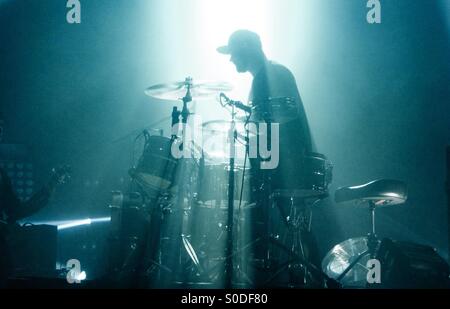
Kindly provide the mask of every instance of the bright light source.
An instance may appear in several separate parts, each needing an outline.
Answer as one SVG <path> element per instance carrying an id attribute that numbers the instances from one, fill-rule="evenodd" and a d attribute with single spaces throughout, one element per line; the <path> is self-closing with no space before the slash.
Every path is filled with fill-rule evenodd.
<path id="1" fill-rule="evenodd" d="M 70 228 L 83 225 L 90 225 L 91 223 L 91 219 L 85 219 L 83 220 L 75 220 L 69 223 L 58 225 L 58 230 L 61 230 Z"/>
<path id="2" fill-rule="evenodd" d="M 85 280 L 87 276 L 85 271 L 83 271 L 76 276 L 76 280 L 83 281 L 81 280 Z"/>
<path id="3" fill-rule="evenodd" d="M 28 221 L 22 220 L 18 222 L 21 224 L 46 225 L 50 225 L 57 226 L 57 230 L 62 230 L 79 226 L 85 225 L 89 225 L 93 223 L 95 223 L 110 222 L 111 218 L 109 217 L 99 217 L 101 218 L 97 218 L 91 219 L 91 218 L 72 220 L 47 221 Z"/>
<path id="4" fill-rule="evenodd" d="M 110 222 L 111 220 L 111 218 L 109 217 L 104 217 L 102 218 L 98 218 L 90 219 L 91 221 L 91 223 L 97 223 L 106 222 Z"/>
<path id="5" fill-rule="evenodd" d="M 74 269 L 71 269 L 68 273 L 68 277 L 71 282 L 75 282 L 80 283 L 80 281 L 86 280 L 87 276 L 87 275 L 85 271 L 79 272 Z"/>
<path id="6" fill-rule="evenodd" d="M 58 228 L 58 230 L 61 230 L 79 226 L 84 225 L 89 225 L 93 223 L 110 222 L 111 218 L 109 217 L 103 217 L 101 218 L 96 218 L 92 219 L 88 218 L 89 219 L 75 220 L 71 221 L 60 224 L 57 224 Z"/>
<path id="7" fill-rule="evenodd" d="M 199 36 L 197 52 L 201 54 L 203 65 L 205 72 L 203 74 L 228 81 L 233 81 L 233 85 L 245 85 L 233 93 L 241 100 L 245 100 L 247 96 L 250 85 L 250 76 L 237 74 L 233 65 L 228 61 L 229 57 L 220 54 L 216 52 L 216 48 L 226 44 L 231 33 L 240 29 L 247 29 L 255 32 L 259 34 L 263 43 L 264 50 L 270 54 L 271 50 L 272 29 L 274 21 L 269 15 L 271 4 L 266 0 L 199 0 L 195 2 L 201 16 L 196 21 L 197 24 L 195 28 L 199 30 Z"/>
<path id="8" fill-rule="evenodd" d="M 200 19 L 196 22 L 201 23 L 198 28 L 202 30 L 200 50 L 204 52 L 206 56 L 211 54 L 218 46 L 224 45 L 227 41 L 231 33 L 239 29 L 248 29 L 256 32 L 260 35 L 265 47 L 266 45 L 270 50 L 272 33 L 270 31 L 273 27 L 273 20 L 269 15 L 271 6 L 268 0 L 248 0 L 244 1 L 238 0 L 201 0 L 196 4 L 201 13 Z"/>

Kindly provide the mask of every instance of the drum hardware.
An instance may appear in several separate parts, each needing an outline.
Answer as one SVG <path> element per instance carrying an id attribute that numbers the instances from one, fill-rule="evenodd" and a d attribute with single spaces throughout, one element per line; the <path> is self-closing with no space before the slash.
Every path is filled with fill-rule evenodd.
<path id="1" fill-rule="evenodd" d="M 144 162 L 146 156 L 152 159 L 146 165 L 140 162 L 136 168 L 137 176 L 144 176 L 145 183 L 138 177 L 133 178 L 143 183 L 145 188 L 149 189 L 157 194 L 161 192 L 169 192 L 175 199 L 172 219 L 177 231 L 173 236 L 178 239 L 171 239 L 180 245 L 174 245 L 181 250 L 177 255 L 178 265 L 173 265 L 172 269 L 181 269 L 185 273 L 187 263 L 192 263 L 192 269 L 201 276 L 204 272 L 200 259 L 191 242 L 189 217 L 195 197 L 195 188 L 190 188 L 195 181 L 186 181 L 188 175 L 194 165 L 200 168 L 201 163 L 184 157 L 175 159 L 168 150 L 176 142 L 176 146 L 182 151 L 186 151 L 186 132 L 185 127 L 191 114 L 187 105 L 194 100 L 208 99 L 216 96 L 218 92 L 231 90 L 231 86 L 227 83 L 206 81 L 195 81 L 189 77 L 182 82 L 155 85 L 146 89 L 145 93 L 150 97 L 166 100 L 181 100 L 183 105 L 181 111 L 174 105 L 171 116 L 172 122 L 172 134 L 171 139 L 160 138 L 158 143 L 164 147 L 158 147 L 157 138 L 153 138 L 150 144 L 155 147 L 148 147 L 149 151 L 143 156 Z M 200 161 L 204 160 L 203 149 L 195 144 L 188 150 L 201 152 Z M 189 261 L 184 262 L 182 257 L 186 254 Z M 180 124 L 184 127 L 180 134 L 179 128 Z M 159 156 L 159 150 L 167 150 Z M 155 164 L 156 160 L 166 164 Z M 156 165 L 164 169 L 152 168 Z M 192 158 L 198 158 L 195 154 Z"/>
<path id="2" fill-rule="evenodd" d="M 194 266 L 200 274 L 202 271 L 196 252 L 190 243 L 187 236 L 189 232 L 185 229 L 189 224 L 188 222 L 187 211 L 184 207 L 186 194 L 188 191 L 187 186 L 191 182 L 183 183 L 183 181 L 187 175 L 186 170 L 187 166 L 184 158 L 181 158 L 177 177 L 182 180 L 178 188 L 176 203 L 177 209 L 183 209 L 183 217 L 181 223 L 181 232 L 180 237 L 184 248 Z M 186 91 L 185 95 L 181 99 L 183 103 L 183 107 L 181 112 L 178 112 L 176 107 L 173 108 L 172 117 L 172 125 L 177 126 L 180 120 L 178 116 L 181 116 L 181 122 L 183 126 L 181 141 L 181 151 L 186 145 L 186 132 L 185 127 L 188 121 L 188 118 L 190 114 L 187 104 L 193 101 L 192 90 L 194 87 L 193 81 L 191 77 L 187 77 L 185 80 L 184 87 Z M 185 267 L 181 258 L 182 252 L 180 252 L 180 265 L 177 266 L 182 268 L 183 277 L 185 273 Z M 172 132 L 172 140 L 176 140 L 179 139 L 177 131 Z M 196 96 L 200 96 L 199 92 Z"/>
<path id="3" fill-rule="evenodd" d="M 227 106 L 227 105 L 232 107 L 233 108 L 237 108 L 247 113 L 247 114 L 251 114 L 252 113 L 252 109 L 251 107 L 246 105 L 239 101 L 236 101 L 232 100 L 225 95 L 224 93 L 220 93 L 219 98 L 220 98 L 220 102 L 223 107 Z"/>
<path id="4" fill-rule="evenodd" d="M 303 236 L 308 237 L 312 216 L 312 208 L 322 200 L 328 196 L 328 187 L 332 179 L 332 164 L 323 155 L 316 153 L 310 153 L 302 159 L 302 165 L 308 167 L 297 177 L 299 181 L 291 186 L 298 189 L 272 189 L 271 184 L 272 171 L 268 170 L 262 171 L 263 175 L 257 175 L 263 180 L 258 189 L 260 197 L 257 203 L 261 205 L 262 209 L 277 208 L 291 241 L 286 245 L 270 226 L 264 228 L 263 235 L 244 247 L 248 248 L 259 243 L 270 244 L 288 254 L 288 260 L 280 265 L 276 265 L 275 255 L 280 253 L 268 247 L 264 247 L 264 253 L 261 261 L 263 269 L 271 272 L 270 276 L 259 282 L 263 286 L 270 286 L 281 272 L 288 269 L 290 274 L 289 283 L 293 286 L 300 284 L 304 286 L 324 283 L 328 287 L 336 288 L 341 286 L 334 279 L 327 276 L 322 270 L 309 260 L 310 258 L 304 247 Z M 295 281 L 299 276 L 292 271 L 295 267 L 301 270 L 304 281 L 300 283 Z M 272 216 L 266 212 L 263 219 L 268 225 Z M 283 210 L 282 205 L 288 205 L 288 211 Z M 305 217 L 306 210 L 310 215 Z M 250 263 L 255 264 L 256 260 Z"/>
<path id="5" fill-rule="evenodd" d="M 260 198 L 259 204 L 275 199 L 280 199 L 288 197 L 298 207 L 297 201 L 301 199 L 301 204 L 305 204 L 307 200 L 312 200 L 313 205 L 329 195 L 327 189 L 332 177 L 331 171 L 332 167 L 331 163 L 322 155 L 314 153 L 304 159 L 309 160 L 307 164 L 311 165 L 300 177 L 299 182 L 305 185 L 296 187 L 301 188 L 296 192 L 292 190 L 278 190 L 273 193 L 270 185 L 271 171 L 266 171 L 263 176 L 263 185 L 259 190 L 261 195 L 266 196 L 266 198 Z M 224 258 L 225 262 L 225 274 L 230 274 L 233 270 L 237 273 L 236 278 L 239 283 L 241 279 L 253 286 L 252 280 L 242 269 L 242 263 L 240 260 L 242 253 L 250 247 L 259 242 L 269 242 L 273 243 L 286 252 L 290 253 L 291 259 L 287 264 L 275 270 L 275 272 L 281 272 L 287 267 L 292 267 L 294 263 L 301 264 L 305 273 L 308 271 L 318 278 L 324 279 L 329 286 L 335 287 L 339 285 L 333 282 L 333 279 L 329 278 L 316 267 L 309 262 L 303 263 L 305 255 L 303 251 L 301 242 L 296 244 L 292 253 L 292 249 L 282 245 L 277 238 L 272 235 L 267 235 L 252 241 L 244 246 L 238 245 L 235 251 L 230 250 L 231 245 L 227 241 L 227 253 Z M 290 228 L 295 238 L 301 239 L 297 232 L 298 228 L 299 216 L 294 220 L 292 215 L 282 217 L 291 219 L 287 223 L 290 227 L 292 222 L 296 222 L 294 226 Z M 272 257 L 272 253 L 267 250 L 267 254 L 263 261 L 265 269 L 269 269 Z M 215 131 L 224 132 L 222 123 L 214 121 L 206 124 L 210 126 L 215 125 Z M 229 136 L 237 138 L 236 129 L 232 132 L 229 131 Z M 245 133 L 238 136 L 246 141 L 246 147 L 248 147 L 248 138 L 242 137 Z M 230 261 L 234 257 L 238 258 L 235 266 Z M 270 284 L 274 277 L 270 277 L 264 284 Z M 229 276 L 226 280 L 226 286 L 230 286 L 230 280 Z M 233 121 L 230 124 L 230 129 L 237 126 Z M 235 173 L 229 176 L 229 188 L 232 177 Z M 227 236 L 230 231 L 229 224 L 227 224 Z M 303 258 L 297 253 L 303 252 Z M 228 215 L 232 212 L 228 208 Z M 230 197 L 230 188 L 227 195 Z M 241 232 L 237 231 L 239 238 Z M 236 163 L 230 162 L 229 166 Z M 229 235 L 226 239 L 232 239 Z M 232 152 L 230 158 L 234 157 Z M 222 125 L 221 129 L 218 125 Z M 228 170 L 232 170 L 231 166 Z M 260 207 L 264 208 L 264 204 Z M 308 223 L 308 230 L 310 226 Z"/>
<path id="6" fill-rule="evenodd" d="M 235 169 L 235 143 L 237 139 L 237 134 L 235 128 L 235 117 L 234 106 L 232 106 L 232 112 L 231 110 L 232 119 L 229 132 L 229 137 L 231 141 L 230 150 L 228 194 L 227 234 L 226 243 L 225 277 L 225 288 L 232 288 L 233 264 L 233 235 L 234 193 Z"/>
<path id="7" fill-rule="evenodd" d="M 299 191 L 295 192 L 290 189 L 273 191 L 270 185 L 271 172 L 263 174 L 263 184 L 260 195 L 267 197 L 262 199 L 268 208 L 274 200 L 290 200 L 295 207 L 290 208 L 290 214 L 284 217 L 292 235 L 297 240 L 294 247 L 284 246 L 276 236 L 267 234 L 265 238 L 252 239 L 247 243 L 239 243 L 240 225 L 235 226 L 235 203 L 244 203 L 243 209 L 250 209 L 255 205 L 262 206 L 244 196 L 237 198 L 235 192 L 236 182 L 244 181 L 245 166 L 249 143 L 249 135 L 258 133 L 249 132 L 246 126 L 249 118 L 245 119 L 244 129 L 239 128 L 240 124 L 236 119 L 235 108 L 240 108 L 235 102 L 227 98 L 227 102 L 231 109 L 231 122 L 213 121 L 203 125 L 203 130 L 217 139 L 218 134 L 226 134 L 231 148 L 221 152 L 212 151 L 203 147 L 196 151 L 201 152 L 200 163 L 196 163 L 202 176 L 217 177 L 218 181 L 214 192 L 202 191 L 202 184 L 193 190 L 189 186 L 196 183 L 190 179 L 186 181 L 188 161 L 184 158 L 176 159 L 171 154 L 170 149 L 174 142 L 182 150 L 185 146 L 185 130 L 178 132 L 179 124 L 186 125 L 190 114 L 188 104 L 194 99 L 209 99 L 219 91 L 227 91 L 231 89 L 226 83 L 194 82 L 191 77 L 182 82 L 156 85 L 146 89 L 145 93 L 151 97 L 167 100 L 181 100 L 183 104 L 181 111 L 174 105 L 171 116 L 173 129 L 171 139 L 160 136 L 148 136 L 143 154 L 135 169 L 130 170 L 130 174 L 153 204 L 157 204 L 162 193 L 174 197 L 173 206 L 168 212 L 181 214 L 171 226 L 179 226 L 170 241 L 180 243 L 173 246 L 181 250 L 176 253 L 178 264 L 161 265 L 161 249 L 159 249 L 159 259 L 150 259 L 142 270 L 155 274 L 156 270 L 163 270 L 172 276 L 187 270 L 192 271 L 208 281 L 222 280 L 229 289 L 233 284 L 245 282 L 250 285 L 254 285 L 254 279 L 249 277 L 242 262 L 243 252 L 258 242 L 270 242 L 287 252 L 290 258 L 288 264 L 273 270 L 278 273 L 286 268 L 299 266 L 304 273 L 310 273 L 333 284 L 332 280 L 311 265 L 307 259 L 301 241 L 300 230 L 305 228 L 301 213 L 304 207 L 300 205 L 310 199 L 314 203 L 326 197 L 330 176 L 321 156 L 316 156 L 311 160 L 323 168 L 319 169 L 315 165 L 310 169 L 301 177 L 308 185 L 298 187 Z M 225 254 L 216 258 L 205 256 L 192 236 L 190 218 L 193 207 L 214 212 L 225 210 L 226 222 L 218 222 L 217 231 L 218 238 L 226 235 Z M 237 161 L 240 139 L 245 147 L 243 153 L 245 157 L 243 165 Z M 263 261 L 267 269 L 272 260 L 271 251 Z M 219 178 L 228 179 L 227 189 L 221 187 Z M 185 272 L 181 278 L 183 282 L 189 282 Z M 222 267 L 225 271 L 216 276 L 215 272 Z M 238 238 L 237 247 L 233 242 L 235 232 Z M 217 158 L 229 160 L 218 163 Z M 239 207 L 238 221 L 242 220 Z M 217 263 L 210 268 L 206 263 Z M 264 283 L 269 284 L 271 277 Z M 227 193 L 221 196 L 218 192 Z"/>
<path id="8" fill-rule="evenodd" d="M 263 196 L 259 203 L 267 205 L 262 205 L 262 209 L 270 207 L 267 202 L 283 198 L 287 194 L 293 206 L 295 200 L 301 199 L 301 204 L 305 204 L 307 199 L 312 199 L 314 204 L 329 195 L 327 189 L 332 177 L 331 171 L 332 167 L 331 163 L 322 155 L 318 154 L 312 154 L 304 159 L 309 161 L 303 166 L 309 166 L 300 177 L 303 186 L 296 186 L 304 190 L 300 190 L 294 195 L 292 190 L 279 190 L 272 194 L 271 182 L 272 172 L 267 170 L 262 173 L 263 184 L 259 192 Z M 294 262 L 303 266 L 303 271 L 313 273 L 316 278 L 324 279 L 327 285 L 335 287 L 340 286 L 334 280 L 328 277 L 319 269 L 308 261 L 306 261 L 300 234 L 301 230 L 299 224 L 301 217 L 295 214 L 298 210 L 292 206 L 290 216 L 283 216 L 285 219 L 291 233 L 296 240 L 294 245 L 289 248 L 282 245 L 276 237 L 267 233 L 266 235 L 249 243 L 243 247 L 239 245 L 237 251 L 233 252 L 228 248 L 226 259 L 226 271 L 229 273 L 235 268 L 239 271 L 238 277 L 253 285 L 250 278 L 245 273 L 241 271 L 240 262 L 236 267 L 230 266 L 230 260 L 237 254 L 238 262 L 241 255 L 241 251 L 250 247 L 259 242 L 267 243 L 270 242 L 288 252 L 291 258 L 286 264 L 275 270 L 275 274 L 264 282 L 264 286 L 270 284 L 277 274 L 282 271 L 287 267 L 293 267 Z M 269 269 L 272 257 L 272 253 L 268 249 L 263 260 L 265 269 Z M 248 137 L 245 141 L 248 148 Z M 267 147 L 271 147 L 269 139 Z M 270 136 L 270 122 L 269 125 L 269 131 L 268 135 Z M 236 138 L 236 129 L 233 136 Z M 228 99 L 227 102 L 235 102 Z M 226 282 L 230 285 L 230 280 Z M 231 105 L 233 109 L 235 105 Z M 230 189 L 228 192 L 230 197 Z M 230 165 L 235 162 L 230 162 Z M 308 223 L 308 230 L 310 226 Z"/>
<path id="9" fill-rule="evenodd" d="M 189 237 L 183 234 L 181 235 L 183 244 L 189 256 L 193 262 L 195 266 L 198 270 L 199 274 L 201 274 L 204 272 L 199 260 L 199 259 L 190 241 L 189 242 Z"/>
<path id="10" fill-rule="evenodd" d="M 377 247 L 378 249 L 379 241 L 375 233 L 375 204 L 373 201 L 369 201 L 369 208 L 371 220 L 372 229 L 371 230 L 367 236 L 367 250 L 361 254 L 351 263 L 350 264 L 347 269 L 344 270 L 337 278 L 338 281 L 341 281 L 345 276 L 363 257 L 367 255 L 371 258 L 375 258 Z"/>
<path id="11" fill-rule="evenodd" d="M 334 288 L 341 287 L 334 279 L 329 277 L 318 268 L 313 261 L 315 252 L 308 241 L 312 217 L 312 213 L 311 208 L 321 200 L 319 199 L 315 200 L 310 206 L 306 202 L 307 196 L 295 199 L 292 197 L 288 199 L 280 195 L 275 191 L 270 197 L 271 209 L 277 209 L 282 220 L 282 225 L 286 228 L 286 232 L 280 236 L 274 228 L 271 218 L 266 219 L 269 225 L 266 230 L 266 234 L 262 238 L 255 240 L 266 244 L 262 266 L 263 269 L 270 270 L 270 274 L 262 284 L 263 288 L 271 285 L 283 271 L 288 271 L 287 284 L 291 287 L 323 287 L 324 283 L 327 287 Z M 287 255 L 284 262 L 281 261 L 281 252 Z M 275 248 L 282 250 L 280 251 L 275 250 L 268 245 L 269 243 Z M 287 205 L 287 210 L 283 207 Z"/>
<path id="12" fill-rule="evenodd" d="M 370 231 L 366 237 L 355 238 L 347 240 L 335 246 L 325 257 L 322 262 L 322 269 L 328 275 L 344 285 L 367 285 L 366 275 L 367 273 L 366 265 L 360 263 L 376 257 L 380 242 L 376 234 L 375 223 L 375 213 L 377 208 L 382 207 L 403 204 L 407 198 L 407 187 L 402 181 L 383 179 L 370 182 L 366 184 L 358 186 L 339 188 L 335 194 L 335 199 L 337 203 L 351 202 L 362 203 L 367 203 L 371 221 L 371 227 Z M 355 267 L 360 264 L 360 267 Z"/>
<path id="13" fill-rule="evenodd" d="M 234 265 L 233 258 L 236 254 L 233 243 L 234 215 L 235 191 L 235 170 L 236 145 L 238 134 L 236 127 L 236 115 L 235 110 L 236 104 L 230 104 L 231 102 L 222 92 L 220 95 L 220 101 L 222 106 L 229 105 L 231 106 L 231 119 L 228 130 L 228 140 L 230 145 L 229 152 L 229 162 L 227 167 L 228 171 L 228 186 L 227 195 L 228 199 L 227 212 L 226 235 L 226 244 L 224 262 L 224 273 L 217 279 L 224 280 L 225 288 L 232 288 L 233 273 L 236 268 L 237 272 L 237 275 L 240 279 L 242 272 L 240 262 Z M 244 161 L 244 167 L 243 172 L 245 172 L 245 158 Z M 224 97 L 227 103 L 223 104 Z M 245 157 L 246 159 L 247 152 L 245 152 Z M 240 199 L 242 199 L 242 195 Z M 238 228 L 239 230 L 239 223 Z"/>

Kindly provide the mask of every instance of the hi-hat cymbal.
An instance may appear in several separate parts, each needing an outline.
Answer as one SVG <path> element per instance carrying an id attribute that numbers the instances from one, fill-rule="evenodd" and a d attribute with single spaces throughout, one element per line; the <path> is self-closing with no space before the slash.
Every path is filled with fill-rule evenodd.
<path id="1" fill-rule="evenodd" d="M 231 84 L 225 82 L 215 81 L 197 80 L 195 81 L 187 77 L 185 81 L 181 81 L 154 85 L 149 87 L 145 90 L 145 94 L 151 97 L 170 101 L 182 99 L 186 94 L 189 87 L 191 97 L 195 100 L 208 99 L 217 95 L 221 92 L 226 92 L 232 90 Z"/>
<path id="2" fill-rule="evenodd" d="M 322 271 L 331 278 L 336 279 L 348 268 L 353 261 L 368 250 L 367 241 L 367 237 L 360 237 L 356 238 L 350 238 L 336 245 L 327 253 L 322 262 Z M 349 287 L 364 287 L 367 283 L 367 272 L 368 270 L 366 266 L 367 262 L 370 258 L 370 254 L 366 254 L 340 281 L 340 283 Z"/>

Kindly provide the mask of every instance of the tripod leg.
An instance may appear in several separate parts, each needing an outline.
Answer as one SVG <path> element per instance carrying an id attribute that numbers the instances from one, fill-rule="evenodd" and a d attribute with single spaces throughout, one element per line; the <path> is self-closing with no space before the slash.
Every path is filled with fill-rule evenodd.
<path id="1" fill-rule="evenodd" d="M 339 281 L 342 280 L 349 271 L 359 262 L 362 258 L 370 253 L 369 250 L 367 250 L 361 254 L 351 263 L 350 264 L 344 271 L 344 272 L 340 274 L 338 278 L 335 280 Z"/>
<path id="2" fill-rule="evenodd" d="M 270 282 L 271 282 L 283 271 L 287 268 L 288 268 L 291 263 L 295 261 L 296 260 L 290 260 L 286 262 L 279 266 L 279 269 L 264 282 L 263 287 L 267 286 Z"/>

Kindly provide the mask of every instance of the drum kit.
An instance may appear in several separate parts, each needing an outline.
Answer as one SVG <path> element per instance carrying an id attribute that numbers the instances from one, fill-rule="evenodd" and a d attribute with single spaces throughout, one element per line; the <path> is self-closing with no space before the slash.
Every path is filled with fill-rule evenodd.
<path id="1" fill-rule="evenodd" d="M 172 137 L 146 134 L 143 152 L 136 165 L 130 171 L 130 176 L 137 189 L 130 193 L 131 199 L 115 193 L 111 223 L 115 228 L 115 238 L 121 244 L 115 249 L 122 254 L 114 269 L 123 278 L 123 272 L 130 272 L 129 276 L 137 276 L 145 286 L 163 287 L 184 286 L 191 284 L 206 284 L 213 287 L 335 287 L 340 285 L 338 281 L 349 274 L 360 280 L 361 275 L 356 268 L 343 270 L 343 265 L 351 264 L 351 257 L 367 252 L 372 253 L 375 240 L 374 232 L 366 238 L 353 239 L 340 244 L 325 257 L 321 267 L 316 248 L 311 236 L 311 220 L 313 207 L 328 196 L 328 187 L 332 179 L 332 164 L 323 154 L 309 153 L 302 156 L 302 170 L 298 173 L 297 181 L 288 187 L 271 188 L 264 174 L 254 186 L 252 168 L 247 164 L 249 136 L 258 134 L 249 130 L 248 121 L 252 112 L 261 113 L 256 109 L 246 106 L 244 121 L 236 120 L 236 109 L 241 109 L 240 103 L 228 99 L 223 93 L 231 90 L 232 86 L 224 82 L 196 81 L 187 77 L 184 81 L 151 86 L 144 91 L 146 95 L 169 102 L 182 101 L 182 110 L 174 106 L 172 112 Z M 184 127 L 193 113 L 189 110 L 191 101 L 219 99 L 223 106 L 231 107 L 232 121 L 226 121 L 222 119 L 202 123 L 203 138 L 200 144 L 187 139 Z M 274 119 L 285 119 L 292 114 L 293 103 L 290 98 L 277 98 L 272 102 L 276 112 Z M 174 156 L 174 149 L 188 150 L 191 155 L 187 157 Z M 139 221 L 145 232 L 135 232 L 139 215 Z M 377 201 L 371 201 L 371 212 L 375 207 Z M 132 249 L 128 256 L 123 252 Z"/>

